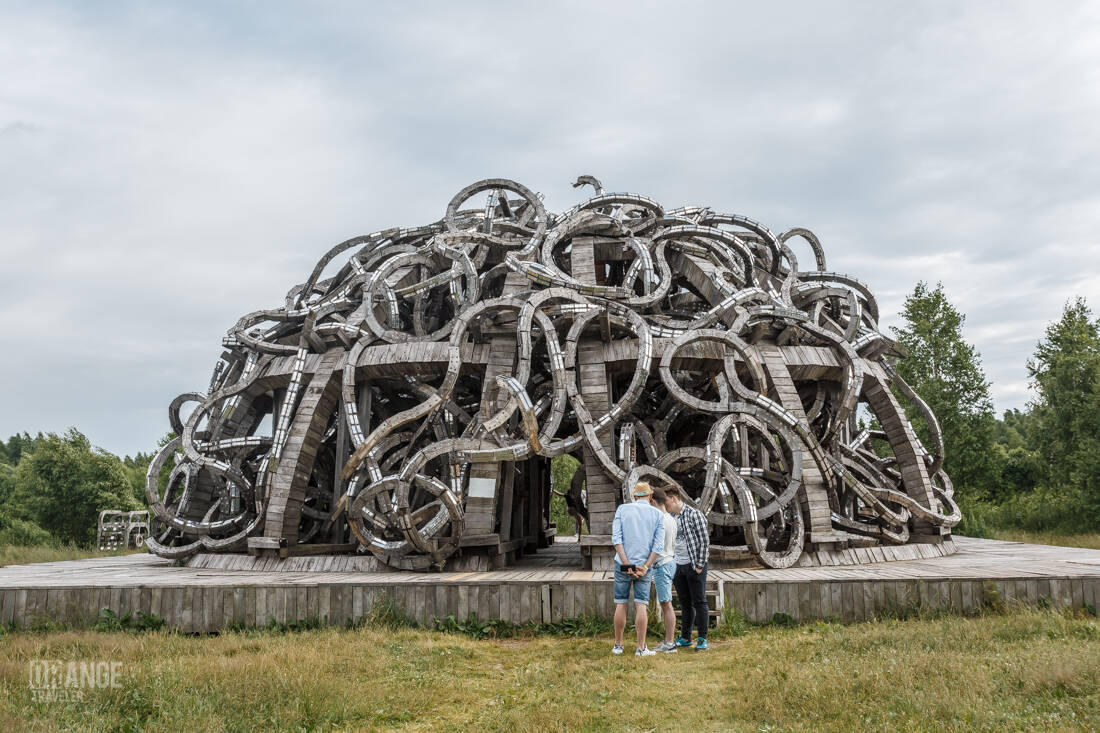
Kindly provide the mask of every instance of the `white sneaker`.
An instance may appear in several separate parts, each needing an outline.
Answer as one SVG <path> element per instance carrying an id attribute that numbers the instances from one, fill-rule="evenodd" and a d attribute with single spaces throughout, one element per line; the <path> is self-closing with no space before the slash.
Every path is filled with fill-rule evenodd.
<path id="1" fill-rule="evenodd" d="M 639 657 L 653 656 L 657 654 L 657 652 L 646 647 L 640 649 L 636 649 L 635 655 Z"/>
<path id="2" fill-rule="evenodd" d="M 623 654 L 624 650 L 623 645 L 614 645 L 612 651 L 612 655 L 619 655 Z"/>
<path id="3" fill-rule="evenodd" d="M 662 641 L 658 646 L 655 651 L 665 653 L 674 653 L 678 651 L 678 650 L 674 642 Z"/>

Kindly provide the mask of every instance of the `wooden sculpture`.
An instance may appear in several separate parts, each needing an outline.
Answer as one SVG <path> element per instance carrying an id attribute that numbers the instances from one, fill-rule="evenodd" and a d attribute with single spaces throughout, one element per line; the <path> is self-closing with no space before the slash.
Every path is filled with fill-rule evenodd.
<path id="1" fill-rule="evenodd" d="M 604 193 L 598 180 L 585 175 L 575 184 L 595 187 L 597 195 L 558 215 L 548 214 L 539 195 L 512 180 L 488 178 L 461 190 L 436 224 L 358 236 L 332 248 L 280 307 L 248 313 L 230 329 L 207 392 L 182 394 L 169 408 L 175 437 L 149 466 L 147 493 L 156 520 L 147 545 L 157 554 L 178 559 L 202 551 L 289 555 L 368 551 L 391 568 L 493 567 L 549 542 L 550 459 L 569 452 L 581 460 L 591 532 L 583 545 L 590 567 L 607 567 L 612 515 L 637 480 L 682 487 L 709 517 L 716 547 L 744 548 L 767 567 L 792 566 L 806 550 L 940 541 L 959 520 L 935 416 L 891 367 L 904 354 L 878 328 L 878 306 L 868 286 L 849 276 L 828 271 L 824 252 L 813 232 L 796 227 L 778 235 L 751 219 L 694 206 L 669 210 L 643 195 Z M 918 441 L 898 397 L 922 415 L 932 431 L 930 451 Z M 792 247 L 799 239 L 812 255 L 813 267 L 803 270 Z M 863 428 L 860 418 L 876 418 L 879 429 Z M 166 487 L 157 477 L 174 460 Z M 185 421 L 180 407 L 197 402 Z"/>

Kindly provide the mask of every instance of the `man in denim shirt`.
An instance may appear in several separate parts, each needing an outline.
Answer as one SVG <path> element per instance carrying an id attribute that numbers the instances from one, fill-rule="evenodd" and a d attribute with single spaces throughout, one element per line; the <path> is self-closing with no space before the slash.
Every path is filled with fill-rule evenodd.
<path id="1" fill-rule="evenodd" d="M 626 608 L 633 588 L 633 599 L 635 604 L 636 656 L 650 656 L 656 653 L 647 648 L 645 641 L 648 618 L 647 609 L 652 581 L 650 571 L 664 545 L 664 527 L 661 511 L 649 503 L 652 490 L 648 483 L 639 482 L 633 492 L 634 502 L 619 506 L 613 519 L 612 540 L 616 553 L 614 577 L 614 599 L 616 606 L 614 616 L 615 644 L 612 654 L 623 654 L 622 642 L 626 623 Z M 634 567 L 630 570 L 623 570 L 624 566 Z"/>

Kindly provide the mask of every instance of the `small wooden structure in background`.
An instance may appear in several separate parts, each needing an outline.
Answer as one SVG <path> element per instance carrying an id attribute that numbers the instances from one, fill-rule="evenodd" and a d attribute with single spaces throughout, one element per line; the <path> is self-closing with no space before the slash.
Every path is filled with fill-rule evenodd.
<path id="1" fill-rule="evenodd" d="M 104 510 L 99 513 L 97 532 L 97 549 L 110 551 L 132 547 L 141 547 L 149 535 L 149 512 L 145 510 L 130 511 L 110 510 Z"/>
<path id="2" fill-rule="evenodd" d="M 586 480 L 590 531 L 579 543 L 589 569 L 609 568 L 612 515 L 638 480 L 682 487 L 712 522 L 712 564 L 752 562 L 778 568 L 842 557 L 886 558 L 889 552 L 854 554 L 849 550 L 943 542 L 958 519 L 935 417 L 891 367 L 903 353 L 878 329 L 878 305 L 863 282 L 827 270 L 824 251 L 808 229 L 791 229 L 777 235 L 752 219 L 693 206 L 669 209 L 642 195 L 605 193 L 598 181 L 585 175 L 575 185 L 593 185 L 597 195 L 558 215 L 547 213 L 540 196 L 515 181 L 488 178 L 461 190 L 436 224 L 358 236 L 332 248 L 281 306 L 247 314 L 229 331 L 207 392 L 182 394 L 169 408 L 176 435 L 149 466 L 147 493 L 157 526 L 147 545 L 162 557 L 188 557 L 198 552 L 277 557 L 368 553 L 381 565 L 404 570 L 491 570 L 552 542 L 555 529 L 549 524 L 550 459 L 569 452 L 578 458 Z M 909 400 L 930 426 L 934 443 L 926 451 L 907 419 L 898 397 Z M 799 240 L 814 265 L 804 269 L 793 248 Z M 157 480 L 168 459 L 176 460 L 165 488 Z M 876 418 L 881 429 L 864 429 L 859 416 Z M 180 408 L 197 403 L 185 420 Z"/>

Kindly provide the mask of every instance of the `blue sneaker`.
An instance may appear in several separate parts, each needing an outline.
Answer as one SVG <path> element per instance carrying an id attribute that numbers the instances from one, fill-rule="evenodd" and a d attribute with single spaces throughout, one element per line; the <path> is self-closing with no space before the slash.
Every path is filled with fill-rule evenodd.
<path id="1" fill-rule="evenodd" d="M 677 647 L 689 647 L 693 644 L 690 640 L 683 637 L 679 637 L 673 644 Z"/>
<path id="2" fill-rule="evenodd" d="M 706 638 L 701 637 L 697 639 L 694 649 L 697 651 L 703 651 L 708 649 L 708 644 Z"/>

